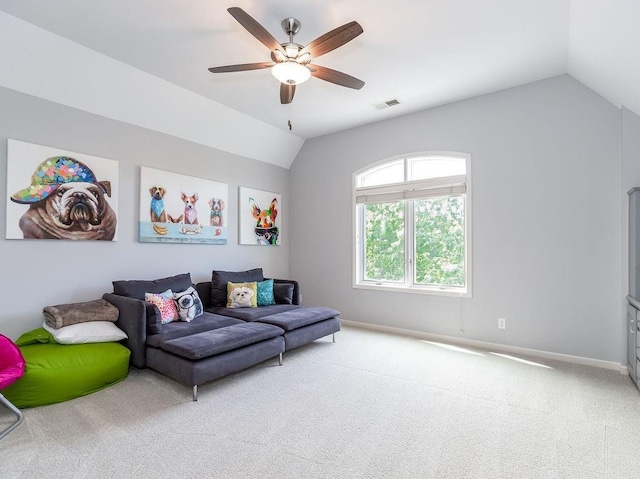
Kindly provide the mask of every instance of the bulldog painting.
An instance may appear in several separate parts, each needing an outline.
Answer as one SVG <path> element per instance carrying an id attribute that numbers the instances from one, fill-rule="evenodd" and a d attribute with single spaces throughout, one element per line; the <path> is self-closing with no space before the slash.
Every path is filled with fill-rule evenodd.
<path id="1" fill-rule="evenodd" d="M 30 186 L 13 194 L 10 199 L 16 203 L 30 206 L 18 222 L 25 239 L 59 239 L 82 240 L 101 240 L 112 241 L 115 235 L 117 222 L 116 214 L 104 196 L 111 197 L 111 185 L 109 181 L 98 181 L 91 169 L 83 163 L 70 157 L 56 156 L 47 159 L 38 166 L 32 176 Z"/>

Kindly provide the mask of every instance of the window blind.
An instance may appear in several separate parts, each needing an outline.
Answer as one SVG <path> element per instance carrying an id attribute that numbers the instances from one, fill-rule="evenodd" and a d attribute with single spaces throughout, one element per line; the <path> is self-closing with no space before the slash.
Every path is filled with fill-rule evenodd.
<path id="1" fill-rule="evenodd" d="M 380 203 L 448 196 L 463 195 L 466 191 L 465 176 L 457 176 L 411 183 L 405 183 L 397 185 L 356 189 L 356 204 Z"/>

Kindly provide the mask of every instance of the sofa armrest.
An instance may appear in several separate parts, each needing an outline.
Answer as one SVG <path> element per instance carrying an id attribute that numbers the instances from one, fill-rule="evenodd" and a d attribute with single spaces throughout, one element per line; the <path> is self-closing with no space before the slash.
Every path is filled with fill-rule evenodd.
<path id="1" fill-rule="evenodd" d="M 146 368 L 146 345 L 147 331 L 146 308 L 144 301 L 132 298 L 117 295 L 110 293 L 103 294 L 104 299 L 118 308 L 119 312 L 119 317 L 115 324 L 127 334 L 128 339 L 121 341 L 131 352 L 131 364 L 139 368 Z"/>
<path id="2" fill-rule="evenodd" d="M 288 283 L 294 285 L 292 304 L 297 305 L 302 305 L 302 297 L 299 284 L 298 282 L 294 280 L 282 279 L 278 279 L 274 278 L 274 283 Z"/>
<path id="3" fill-rule="evenodd" d="M 208 282 L 203 282 L 197 283 L 195 287 L 203 305 L 203 309 L 206 310 L 211 307 L 211 291 L 212 285 L 211 281 L 206 281 Z"/>

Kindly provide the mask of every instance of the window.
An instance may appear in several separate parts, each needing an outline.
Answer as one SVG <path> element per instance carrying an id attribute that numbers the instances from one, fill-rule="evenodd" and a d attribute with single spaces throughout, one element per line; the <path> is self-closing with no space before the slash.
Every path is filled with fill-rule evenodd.
<path id="1" fill-rule="evenodd" d="M 355 237 L 354 286 L 362 288 L 397 290 L 471 297 L 471 271 L 470 248 L 471 228 L 470 155 L 454 153 L 428 153 L 408 157 L 392 159 L 358 172 L 354 175 Z"/>

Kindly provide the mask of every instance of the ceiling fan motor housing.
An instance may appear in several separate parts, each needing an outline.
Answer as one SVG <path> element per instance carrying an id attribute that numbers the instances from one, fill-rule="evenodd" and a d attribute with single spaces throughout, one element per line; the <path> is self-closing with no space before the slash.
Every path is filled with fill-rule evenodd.
<path id="1" fill-rule="evenodd" d="M 291 42 L 280 44 L 284 52 L 284 53 L 278 50 L 271 51 L 271 59 L 277 63 L 291 60 L 295 60 L 299 63 L 308 63 L 311 59 L 311 55 L 306 53 L 299 57 L 298 58 L 298 53 L 302 50 L 303 46 L 299 44 Z"/>

